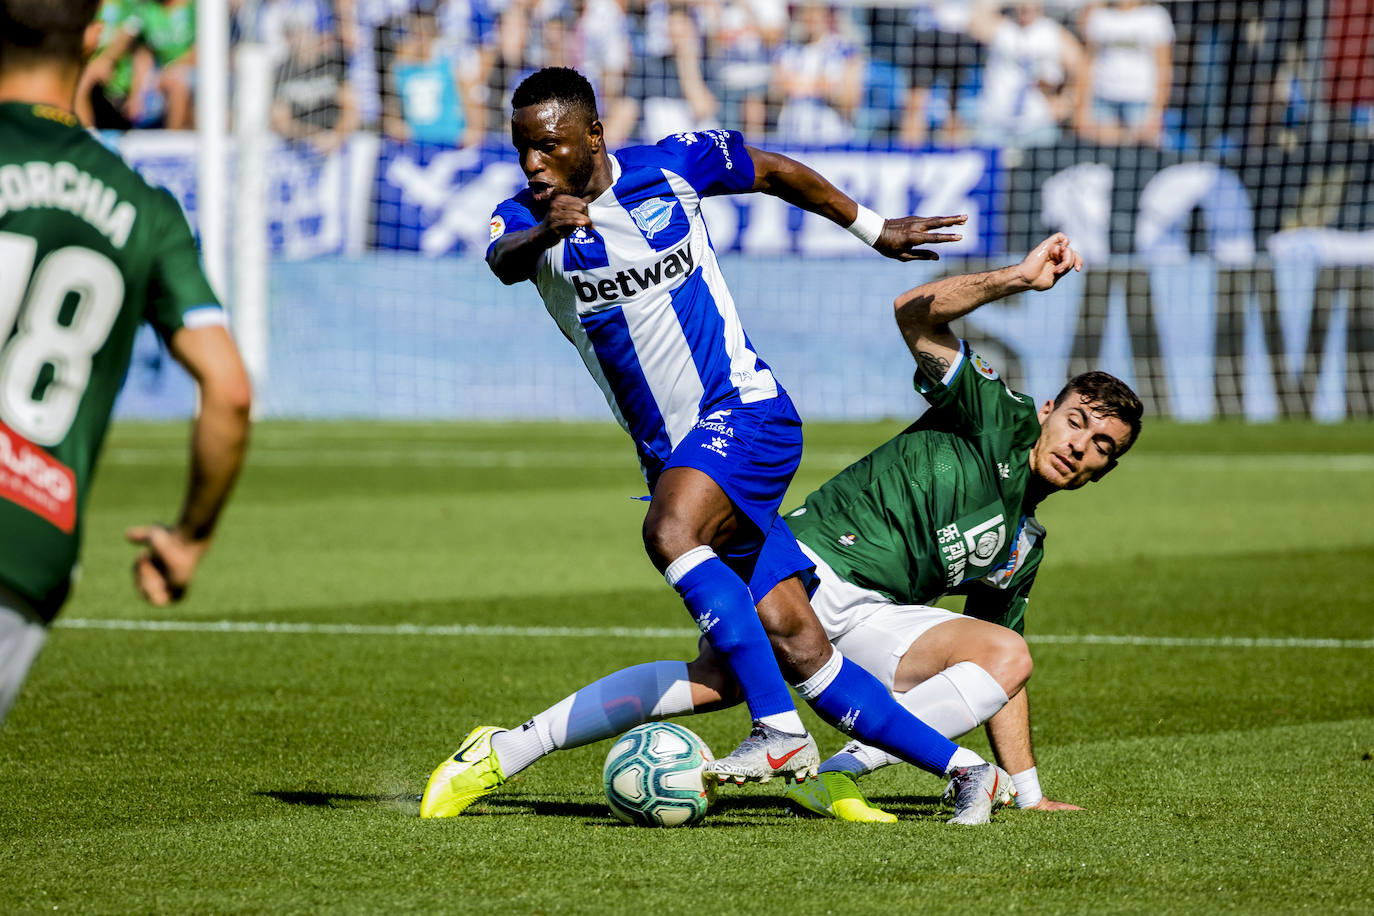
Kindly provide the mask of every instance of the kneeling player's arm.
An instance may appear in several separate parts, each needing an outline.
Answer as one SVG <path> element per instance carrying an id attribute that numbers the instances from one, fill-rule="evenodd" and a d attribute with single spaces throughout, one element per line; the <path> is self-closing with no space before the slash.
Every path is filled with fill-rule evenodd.
<path id="1" fill-rule="evenodd" d="M 904 339 L 924 374 L 937 382 L 958 354 L 959 342 L 949 324 L 986 304 L 1023 291 L 1049 289 L 1071 269 L 1081 269 L 1082 259 L 1070 248 L 1067 237 L 1060 233 L 1047 239 L 1030 252 L 1020 264 L 986 272 L 944 277 L 906 291 L 894 300 L 895 317 Z"/>
<path id="2" fill-rule="evenodd" d="M 1027 690 L 1023 687 L 991 718 L 986 722 L 986 730 L 989 741 L 997 760 L 1003 768 L 1014 774 L 1030 769 L 1036 765 L 1032 744 Z"/>
<path id="3" fill-rule="evenodd" d="M 225 327 L 210 326 L 198 328 L 180 328 L 170 339 L 170 351 L 196 381 L 200 394 L 200 410 L 193 424 L 189 480 L 182 508 L 174 530 L 184 538 L 194 542 L 207 542 L 240 470 L 247 448 L 251 403 L 251 389 L 247 375 L 235 344 Z"/>

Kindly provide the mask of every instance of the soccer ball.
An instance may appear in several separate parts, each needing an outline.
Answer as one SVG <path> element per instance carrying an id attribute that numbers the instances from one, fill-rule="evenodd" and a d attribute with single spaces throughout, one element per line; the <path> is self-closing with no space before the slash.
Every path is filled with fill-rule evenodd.
<path id="1" fill-rule="evenodd" d="M 714 758 L 701 738 L 687 728 L 668 722 L 655 722 L 640 725 L 624 734 L 609 751 L 603 771 L 603 781 L 607 799 L 614 816 L 627 823 L 643 826 L 676 827 L 695 823 L 703 817 L 714 800 L 715 780 L 703 777 L 703 767 Z"/>

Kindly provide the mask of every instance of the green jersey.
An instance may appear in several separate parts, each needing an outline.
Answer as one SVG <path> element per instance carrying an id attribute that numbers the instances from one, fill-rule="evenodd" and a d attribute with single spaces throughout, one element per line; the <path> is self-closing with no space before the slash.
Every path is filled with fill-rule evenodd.
<path id="1" fill-rule="evenodd" d="M 1026 493 L 1031 474 L 1027 456 L 1041 429 L 1033 398 L 1011 391 L 984 360 L 962 343 L 960 357 L 942 381 L 931 384 L 917 371 L 915 383 L 931 408 L 913 425 L 828 481 L 786 518 L 795 535 L 851 583 L 880 593 L 899 604 L 930 605 L 945 593 L 968 594 L 965 612 L 1022 631 L 1026 599 L 1042 556 L 1044 529 L 1033 517 L 1034 503 Z"/>
<path id="2" fill-rule="evenodd" d="M 98 52 L 103 50 L 127 29 L 132 12 L 131 3 L 127 0 L 104 0 L 98 12 L 98 18 L 102 27 L 99 41 Z M 132 55 L 125 55 L 115 62 L 111 77 L 105 88 L 109 98 L 123 99 L 129 94 L 132 83 Z"/>
<path id="3" fill-rule="evenodd" d="M 128 367 L 137 326 L 147 319 L 166 341 L 181 327 L 224 324 L 223 313 L 202 272 L 196 245 L 179 205 L 168 192 L 151 186 L 60 109 L 17 103 L 0 104 L 0 326 L 0 580 L 0 585 L 30 601 L 47 620 L 55 615 L 66 594 L 79 545 L 81 513 L 113 405 Z"/>
<path id="4" fill-rule="evenodd" d="M 160 2 L 143 2 L 134 7 L 130 18 L 143 41 L 153 53 L 159 67 L 164 67 L 181 59 L 195 47 L 196 8 L 193 1 L 169 7 Z"/>

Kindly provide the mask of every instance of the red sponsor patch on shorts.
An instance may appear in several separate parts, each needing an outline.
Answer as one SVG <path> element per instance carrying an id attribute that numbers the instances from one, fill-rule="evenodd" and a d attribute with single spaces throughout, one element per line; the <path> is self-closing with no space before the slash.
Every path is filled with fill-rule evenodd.
<path id="1" fill-rule="evenodd" d="M 0 422 L 0 497 L 29 510 L 68 534 L 74 531 L 76 513 L 76 485 L 74 472 L 41 448 Z"/>

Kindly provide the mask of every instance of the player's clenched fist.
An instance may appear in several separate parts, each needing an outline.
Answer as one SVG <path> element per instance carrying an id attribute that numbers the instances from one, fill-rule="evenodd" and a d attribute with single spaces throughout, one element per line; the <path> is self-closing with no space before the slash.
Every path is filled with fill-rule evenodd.
<path id="1" fill-rule="evenodd" d="M 933 230 L 965 224 L 968 215 L 929 217 L 911 216 L 886 220 L 882 231 L 873 246 L 878 252 L 888 257 L 903 261 L 918 260 L 937 260 L 938 253 L 918 246 L 959 241 L 964 237 L 961 233 L 940 233 Z"/>
<path id="2" fill-rule="evenodd" d="M 181 600 L 207 547 L 207 542 L 188 539 L 171 528 L 159 524 L 131 528 L 126 531 L 126 539 L 131 543 L 146 547 L 134 561 L 133 568 L 136 588 L 150 604 L 161 606 Z"/>
<path id="3" fill-rule="evenodd" d="M 1045 290 L 1055 285 L 1061 277 L 1071 270 L 1082 270 L 1082 259 L 1078 252 L 1071 248 L 1068 237 L 1063 233 L 1057 233 L 1043 241 L 1030 252 L 1019 266 L 1019 274 L 1032 289 Z"/>
<path id="4" fill-rule="evenodd" d="M 591 228 L 592 224 L 587 203 L 581 198 L 566 194 L 556 194 L 550 199 L 547 213 L 543 220 L 544 227 L 561 238 L 565 238 L 581 227 Z"/>

